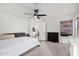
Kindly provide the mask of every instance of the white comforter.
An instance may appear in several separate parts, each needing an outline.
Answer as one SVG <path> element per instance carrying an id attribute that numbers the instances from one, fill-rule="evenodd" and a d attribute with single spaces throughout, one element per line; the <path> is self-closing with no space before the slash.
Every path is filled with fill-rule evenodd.
<path id="1" fill-rule="evenodd" d="M 9 55 L 14 56 L 15 55 L 16 56 L 20 55 L 25 52 L 34 47 L 41 44 L 39 42 L 37 39 L 28 37 L 21 37 L 19 38 L 12 39 L 0 40 L 0 55 L 4 55 L 4 56 L 8 55 L 9 57 Z"/>

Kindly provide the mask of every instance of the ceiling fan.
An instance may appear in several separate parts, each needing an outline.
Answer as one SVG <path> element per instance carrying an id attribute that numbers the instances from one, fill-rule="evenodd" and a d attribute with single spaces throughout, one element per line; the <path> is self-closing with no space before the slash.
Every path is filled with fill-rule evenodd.
<path id="1" fill-rule="evenodd" d="M 41 16 L 47 16 L 47 14 L 37 14 L 39 13 L 39 9 L 35 9 L 33 12 L 35 13 L 32 14 L 28 13 L 24 13 L 24 14 L 33 16 L 34 18 L 36 16 L 39 20 Z"/>

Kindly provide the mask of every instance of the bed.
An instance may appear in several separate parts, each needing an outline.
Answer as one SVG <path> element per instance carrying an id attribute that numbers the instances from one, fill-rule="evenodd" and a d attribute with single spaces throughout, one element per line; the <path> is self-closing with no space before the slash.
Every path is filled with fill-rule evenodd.
<path id="1" fill-rule="evenodd" d="M 13 39 L 0 40 L 0 56 L 18 56 L 22 54 L 35 47 L 39 45 L 40 45 L 39 41 L 35 38 L 28 37 L 20 35 L 22 36 L 18 37 L 17 37 Z M 21 33 L 20 32 L 20 34 L 21 34 Z"/>

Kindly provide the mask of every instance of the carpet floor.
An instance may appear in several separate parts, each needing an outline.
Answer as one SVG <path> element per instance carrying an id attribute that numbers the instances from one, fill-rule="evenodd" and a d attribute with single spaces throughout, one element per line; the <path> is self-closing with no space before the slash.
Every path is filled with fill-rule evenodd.
<path id="1" fill-rule="evenodd" d="M 69 50 L 69 44 L 59 43 L 55 43 L 47 41 L 40 41 L 41 45 L 38 47 L 36 47 L 21 55 L 22 56 L 69 56 L 70 55 Z"/>

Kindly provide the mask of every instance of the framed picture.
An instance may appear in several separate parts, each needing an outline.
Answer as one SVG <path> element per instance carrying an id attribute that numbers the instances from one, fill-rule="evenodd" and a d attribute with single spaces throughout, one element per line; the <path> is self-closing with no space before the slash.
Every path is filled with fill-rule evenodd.
<path id="1" fill-rule="evenodd" d="M 61 21 L 60 24 L 60 28 L 61 36 L 72 36 L 73 32 L 73 27 L 72 20 L 67 20 L 69 21 Z"/>

